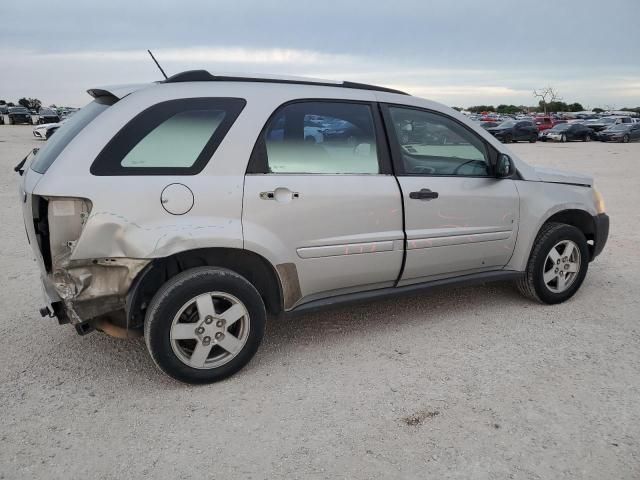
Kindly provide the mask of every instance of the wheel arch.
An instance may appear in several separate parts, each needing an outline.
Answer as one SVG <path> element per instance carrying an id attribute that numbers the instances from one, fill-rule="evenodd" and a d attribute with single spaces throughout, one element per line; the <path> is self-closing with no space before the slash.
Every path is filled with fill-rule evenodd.
<path id="1" fill-rule="evenodd" d="M 545 224 L 552 223 L 561 223 L 574 226 L 580 230 L 586 237 L 590 255 L 590 260 L 594 258 L 594 246 L 596 230 L 595 220 L 591 214 L 584 210 L 573 208 L 558 211 L 549 216 L 542 224 L 539 229 L 538 232 L 542 229 Z"/>
<path id="2" fill-rule="evenodd" d="M 127 328 L 138 329 L 143 326 L 146 309 L 154 295 L 167 280 L 176 275 L 191 268 L 206 266 L 227 268 L 241 275 L 254 285 L 263 299 L 266 308 L 269 313 L 278 314 L 283 308 L 283 293 L 282 282 L 277 269 L 264 257 L 252 251 L 234 248 L 203 248 L 179 252 L 169 256 L 155 259 L 139 273 L 132 283 L 126 296 L 125 305 Z"/>

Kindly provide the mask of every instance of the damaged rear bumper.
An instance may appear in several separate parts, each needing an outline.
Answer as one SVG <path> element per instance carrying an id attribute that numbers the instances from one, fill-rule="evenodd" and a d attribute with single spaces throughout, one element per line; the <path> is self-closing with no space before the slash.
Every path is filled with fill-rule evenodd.
<path id="1" fill-rule="evenodd" d="M 46 293 L 48 283 L 52 286 L 58 299 L 49 295 L 53 313 L 61 323 L 81 324 L 87 322 L 95 322 L 96 318 L 104 322 L 104 316 L 124 311 L 126 296 L 133 281 L 143 268 L 149 264 L 151 260 L 141 259 L 117 258 L 103 258 L 105 259 L 79 260 L 59 263 L 54 260 L 53 272 L 44 279 Z"/>

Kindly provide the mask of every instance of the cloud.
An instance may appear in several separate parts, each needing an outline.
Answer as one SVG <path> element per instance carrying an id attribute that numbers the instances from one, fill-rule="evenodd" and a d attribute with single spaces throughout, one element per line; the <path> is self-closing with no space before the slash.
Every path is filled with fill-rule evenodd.
<path id="1" fill-rule="evenodd" d="M 479 68 L 457 62 L 442 66 L 434 65 L 427 67 L 409 57 L 384 57 L 375 52 L 367 54 L 332 53 L 311 49 L 275 48 L 253 48 L 232 45 L 212 47 L 202 46 L 154 49 L 154 53 L 168 74 L 186 70 L 203 68 L 215 73 L 234 72 L 252 74 L 292 75 L 377 84 L 401 90 L 450 105 L 498 104 L 502 103 L 532 105 L 536 102 L 531 93 L 533 89 L 548 85 L 556 87 L 565 101 L 594 106 L 608 105 L 635 106 L 640 95 L 640 69 L 632 64 L 622 68 L 593 70 L 591 66 L 556 69 L 540 69 L 532 65 Z M 14 49 L 0 46 L 0 64 L 8 66 L 0 77 L 0 91 L 4 99 L 14 101 L 23 96 L 38 97 L 46 103 L 81 105 L 90 101 L 85 93 L 88 88 L 109 84 L 147 82 L 161 79 L 160 75 L 145 49 L 94 49 L 86 51 L 44 52 L 32 49 Z"/>
<path id="2" fill-rule="evenodd" d="M 309 50 L 305 50 L 274 48 L 262 48 L 252 49 L 244 47 L 191 47 L 189 48 L 157 49 L 153 53 L 160 62 L 187 62 L 203 64 L 219 63 L 234 64 L 247 64 L 294 65 L 347 64 L 354 60 L 353 56 L 342 54 L 332 54 Z M 57 53 L 44 53 L 28 52 L 38 59 L 55 59 L 67 61 L 82 61 L 86 60 L 127 62 L 134 61 L 146 61 L 150 58 L 145 50 L 89 51 L 76 51 Z"/>

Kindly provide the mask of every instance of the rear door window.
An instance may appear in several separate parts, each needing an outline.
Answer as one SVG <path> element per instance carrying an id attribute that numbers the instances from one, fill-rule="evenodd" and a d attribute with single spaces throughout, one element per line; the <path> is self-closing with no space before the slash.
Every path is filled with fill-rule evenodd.
<path id="1" fill-rule="evenodd" d="M 381 172 L 378 139 L 371 105 L 362 103 L 331 101 L 300 101 L 282 106 L 268 122 L 257 146 L 261 159 L 257 162 L 263 166 L 253 172 L 251 165 L 248 173 L 298 174 L 376 174 Z"/>

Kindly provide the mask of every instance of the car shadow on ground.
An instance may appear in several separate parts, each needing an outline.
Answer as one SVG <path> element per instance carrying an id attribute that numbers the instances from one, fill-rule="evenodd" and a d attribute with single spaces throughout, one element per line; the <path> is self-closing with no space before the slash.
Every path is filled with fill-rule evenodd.
<path id="1" fill-rule="evenodd" d="M 396 298 L 370 301 L 364 304 L 335 307 L 313 313 L 272 317 L 268 319 L 266 335 L 256 358 L 235 377 L 259 373 L 268 365 L 276 365 L 285 357 L 294 362 L 297 355 L 304 355 L 305 347 L 322 348 L 338 347 L 341 342 L 352 342 L 365 335 L 375 342 L 377 336 L 383 337 L 390 329 L 418 327 L 460 317 L 472 320 L 475 312 L 494 309 L 498 303 L 502 309 L 505 304 L 519 303 L 525 306 L 530 303 L 519 295 L 513 285 L 506 281 L 472 287 L 440 288 L 421 295 L 400 296 Z M 55 334 L 59 341 L 51 343 L 47 349 L 38 353 L 28 369 L 36 376 L 41 377 L 33 369 L 38 369 L 45 357 L 56 363 L 57 381 L 72 380 L 78 382 L 91 381 L 93 377 L 113 376 L 111 383 L 124 382 L 128 384 L 154 384 L 160 388 L 185 388 L 182 384 L 165 376 L 156 368 L 148 354 L 143 338 L 127 339 L 118 339 L 95 333 L 85 337 L 78 336 L 67 326 L 62 326 Z M 64 357 L 52 353 L 56 348 L 67 352 Z"/>

